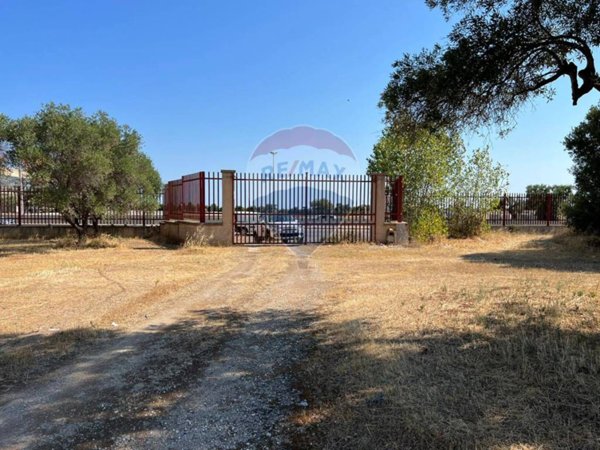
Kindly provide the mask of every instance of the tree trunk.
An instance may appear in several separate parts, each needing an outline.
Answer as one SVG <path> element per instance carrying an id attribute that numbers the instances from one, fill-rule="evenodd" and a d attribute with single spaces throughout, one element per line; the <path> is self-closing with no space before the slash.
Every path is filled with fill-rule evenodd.
<path id="1" fill-rule="evenodd" d="M 99 220 L 101 220 L 97 217 L 93 217 L 92 219 L 93 233 L 94 237 L 100 236 L 99 235 Z"/>
<path id="2" fill-rule="evenodd" d="M 88 223 L 87 217 L 81 220 L 81 224 L 78 219 L 71 216 L 72 215 L 64 214 L 63 215 L 64 220 L 75 229 L 77 236 L 77 245 L 80 246 L 84 245 L 87 239 Z"/>
<path id="3" fill-rule="evenodd" d="M 87 240 L 87 231 L 88 230 L 83 227 L 78 227 L 76 228 L 77 236 L 77 246 L 79 247 L 84 246 Z"/>
<path id="4" fill-rule="evenodd" d="M 82 246 L 86 243 L 88 235 L 88 217 L 87 215 L 82 218 L 81 229 L 81 233 L 78 233 L 78 246 Z"/>

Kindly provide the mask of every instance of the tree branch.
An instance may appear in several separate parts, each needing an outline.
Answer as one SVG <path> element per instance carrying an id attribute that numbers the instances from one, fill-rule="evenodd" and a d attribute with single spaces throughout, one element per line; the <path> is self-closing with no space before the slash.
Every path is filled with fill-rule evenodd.
<path id="1" fill-rule="evenodd" d="M 556 71 L 554 73 L 551 77 L 544 79 L 533 85 L 528 86 L 525 88 L 517 92 L 516 95 L 522 95 L 526 93 L 538 90 L 547 85 L 552 83 L 562 76 L 568 74 L 567 68 L 563 68 Z"/>

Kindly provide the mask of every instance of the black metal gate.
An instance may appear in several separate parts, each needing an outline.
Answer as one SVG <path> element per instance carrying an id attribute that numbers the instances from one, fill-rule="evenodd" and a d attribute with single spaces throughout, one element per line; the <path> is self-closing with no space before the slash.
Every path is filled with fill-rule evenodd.
<path id="1" fill-rule="evenodd" d="M 376 185 L 372 176 L 362 175 L 260 174 L 242 174 L 235 174 L 234 185 L 234 244 L 309 244 L 347 242 L 372 242 L 375 237 L 375 205 Z"/>

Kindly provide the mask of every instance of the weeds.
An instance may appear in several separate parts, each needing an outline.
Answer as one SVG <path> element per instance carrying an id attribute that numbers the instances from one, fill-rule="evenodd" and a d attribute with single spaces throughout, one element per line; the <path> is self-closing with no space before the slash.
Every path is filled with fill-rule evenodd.
<path id="1" fill-rule="evenodd" d="M 201 226 L 195 228 L 195 231 L 191 234 L 187 235 L 182 247 L 186 249 L 192 249 L 206 247 L 209 243 L 212 237 L 206 231 L 205 227 Z"/>
<path id="2" fill-rule="evenodd" d="M 91 249 L 114 248 L 122 246 L 122 240 L 121 238 L 105 234 L 100 235 L 86 239 L 84 243 L 79 243 L 76 238 L 68 236 L 66 237 L 58 238 L 53 241 L 56 249 Z"/>

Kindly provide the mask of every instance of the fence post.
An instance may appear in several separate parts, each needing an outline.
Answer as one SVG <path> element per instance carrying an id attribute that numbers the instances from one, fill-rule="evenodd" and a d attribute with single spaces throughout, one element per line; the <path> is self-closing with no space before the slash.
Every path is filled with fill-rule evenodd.
<path id="1" fill-rule="evenodd" d="M 170 220 L 170 210 L 172 207 L 170 195 L 170 182 L 167 182 L 164 189 L 163 198 L 163 220 Z"/>
<path id="2" fill-rule="evenodd" d="M 502 214 L 502 227 L 504 227 L 506 226 L 506 222 L 507 202 L 507 194 L 505 193 L 504 192 L 502 204 L 503 209 Z"/>
<path id="3" fill-rule="evenodd" d="M 552 194 L 547 192 L 546 197 L 546 215 L 547 225 L 549 228 L 553 211 L 552 210 Z"/>
<path id="4" fill-rule="evenodd" d="M 235 170 L 222 170 L 222 222 L 224 229 L 224 233 L 227 237 L 227 242 L 230 246 L 233 244 L 234 230 L 234 190 Z"/>
<path id="5" fill-rule="evenodd" d="M 173 187 L 172 182 L 169 182 L 168 189 L 168 193 L 169 199 L 167 200 L 168 202 L 168 208 L 169 220 L 170 220 L 174 219 L 175 209 L 176 211 L 176 206 L 174 202 L 174 198 Z"/>
<path id="6" fill-rule="evenodd" d="M 303 214 L 304 218 L 303 223 L 303 235 L 305 242 L 308 238 L 308 219 L 309 197 L 309 176 L 308 172 L 305 172 L 304 177 L 304 189 Z"/>
<path id="7" fill-rule="evenodd" d="M 387 240 L 387 231 L 385 225 L 386 204 L 385 187 L 385 174 L 372 174 L 371 193 L 372 199 L 371 210 L 374 214 L 375 232 L 374 241 L 378 243 L 385 243 Z"/>
<path id="8" fill-rule="evenodd" d="M 201 171 L 199 174 L 199 219 L 200 223 L 205 223 L 206 219 L 206 200 L 205 177 L 205 171 Z"/>
<path id="9" fill-rule="evenodd" d="M 184 202 L 185 196 L 185 179 L 183 175 L 181 178 L 181 196 L 179 204 L 178 217 L 179 220 L 184 220 L 185 218 L 185 214 L 186 206 Z"/>
<path id="10" fill-rule="evenodd" d="M 18 196 L 17 201 L 17 212 L 18 226 L 22 226 L 22 206 L 23 194 L 21 186 L 20 185 L 17 189 Z"/>

